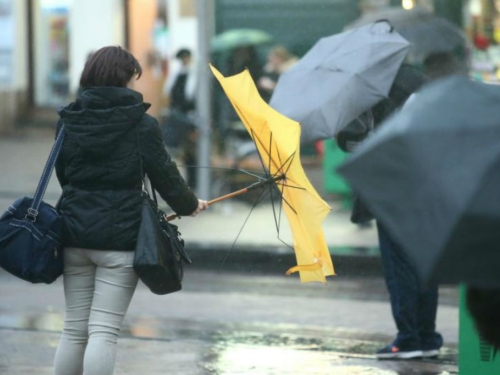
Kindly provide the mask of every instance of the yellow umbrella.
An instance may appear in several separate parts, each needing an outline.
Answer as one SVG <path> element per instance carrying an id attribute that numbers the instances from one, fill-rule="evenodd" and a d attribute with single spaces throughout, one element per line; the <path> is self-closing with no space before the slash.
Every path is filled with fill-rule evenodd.
<path id="1" fill-rule="evenodd" d="M 317 193 L 307 178 L 300 162 L 300 125 L 271 108 L 260 96 L 251 76 L 247 70 L 237 75 L 225 78 L 218 70 L 211 66 L 212 71 L 222 86 L 225 92 L 255 143 L 263 162 L 280 190 L 284 209 L 292 230 L 295 252 L 298 265 L 287 271 L 287 275 L 299 271 L 302 282 L 315 281 L 326 282 L 326 276 L 334 275 L 334 269 L 321 226 L 322 222 L 330 210 L 329 206 Z"/>

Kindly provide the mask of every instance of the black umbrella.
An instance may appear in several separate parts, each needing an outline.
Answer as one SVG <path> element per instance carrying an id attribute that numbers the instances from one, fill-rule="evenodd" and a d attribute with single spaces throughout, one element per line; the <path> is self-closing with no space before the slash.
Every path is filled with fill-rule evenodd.
<path id="1" fill-rule="evenodd" d="M 429 86 L 416 96 L 408 106 L 381 126 L 340 169 L 340 173 L 349 181 L 375 215 L 387 228 L 413 260 L 423 281 L 464 282 L 483 284 L 500 284 L 500 88 L 469 80 L 465 77 L 453 77 Z"/>
<path id="2" fill-rule="evenodd" d="M 399 7 L 397 8 L 389 8 L 376 12 L 367 13 L 346 27 L 346 29 L 350 29 L 366 25 L 378 20 L 384 19 L 388 20 L 395 29 L 407 40 L 411 43 L 411 47 L 408 56 L 409 61 L 413 63 L 423 62 L 426 57 L 434 53 L 441 53 L 452 52 L 457 49 L 461 48 L 465 48 L 467 44 L 464 32 L 458 27 L 446 19 L 437 16 L 428 9 L 424 7 L 416 7 L 410 11 Z"/>

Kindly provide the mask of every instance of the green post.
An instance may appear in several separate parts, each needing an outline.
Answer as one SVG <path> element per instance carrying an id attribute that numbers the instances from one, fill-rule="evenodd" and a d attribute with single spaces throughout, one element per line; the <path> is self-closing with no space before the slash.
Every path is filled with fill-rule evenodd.
<path id="1" fill-rule="evenodd" d="M 500 374 L 500 352 L 496 350 L 479 337 L 465 303 L 465 287 L 462 285 L 460 293 L 459 345 L 459 375 L 496 375 Z"/>
<path id="2" fill-rule="evenodd" d="M 336 171 L 337 167 L 341 165 L 347 156 L 347 154 L 340 149 L 335 140 L 332 139 L 324 141 L 324 155 L 323 164 L 324 186 L 325 192 L 338 195 L 343 196 L 345 208 L 349 208 L 352 204 L 351 199 L 351 189 L 347 183 Z"/>

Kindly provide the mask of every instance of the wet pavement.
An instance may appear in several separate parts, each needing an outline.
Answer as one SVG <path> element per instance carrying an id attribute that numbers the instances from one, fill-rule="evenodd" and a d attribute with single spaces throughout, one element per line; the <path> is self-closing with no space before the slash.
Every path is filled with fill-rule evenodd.
<path id="1" fill-rule="evenodd" d="M 255 374 L 259 375 L 278 374 L 302 375 L 306 374 L 365 375 L 437 375 L 458 374 L 456 365 L 426 361 L 376 361 L 372 356 L 350 354 L 332 351 L 320 351 L 303 346 L 277 346 L 239 343 L 215 342 L 196 340 L 147 340 L 128 337 L 123 337 L 119 342 L 115 374 L 130 375 L 146 374 L 151 375 L 210 375 Z M 59 338 L 58 334 L 49 332 L 17 331 L 0 329 L 0 373 L 8 375 L 25 375 L 29 374 L 46 375 L 52 374 L 52 360 Z"/>
<path id="2" fill-rule="evenodd" d="M 381 278 L 376 246 L 377 240 L 375 227 L 361 228 L 349 223 L 349 212 L 343 209 L 341 203 L 332 201 L 332 212 L 324 223 L 325 234 L 338 274 L 326 284 L 301 284 L 296 276 L 284 277 L 284 271 L 294 264 L 293 253 L 278 241 L 271 206 L 263 205 L 254 210 L 234 248 L 229 252 L 239 230 L 247 218 L 250 206 L 241 202 L 217 205 L 197 218 L 183 218 L 179 224 L 194 263 L 186 272 L 183 291 L 167 296 L 154 296 L 141 284 L 137 290 L 124 323 L 122 337 L 119 342 L 116 374 L 130 375 L 134 374 L 225 375 L 241 374 L 432 375 L 457 374 L 458 310 L 458 293 L 456 287 L 441 288 L 437 325 L 445 339 L 446 345 L 440 358 L 433 361 L 377 361 L 373 354 L 375 350 L 391 341 L 395 332 L 384 282 Z M 62 326 L 64 304 L 61 278 L 52 285 L 31 285 L 7 275 L 0 270 L 0 375 L 53 374 L 52 362 Z M 33 193 L 52 143 L 52 131 L 29 131 L 0 141 L 0 160 L 10 160 L 0 164 L 0 212 L 16 198 Z M 60 192 L 57 181 L 53 178 L 47 190 L 46 200 L 50 203 L 56 202 Z M 312 182 L 321 193 L 321 170 L 305 168 Z M 290 241 L 289 229 L 284 225 L 281 232 L 281 240 Z M 369 274 L 376 277 L 356 277 Z"/>
<path id="3" fill-rule="evenodd" d="M 261 275 L 245 275 L 223 272 L 188 270 L 184 290 L 169 296 L 153 296 L 142 284 L 138 288 L 125 321 L 118 351 L 117 374 L 298 374 L 385 374 L 433 375 L 456 374 L 458 311 L 456 304 L 457 293 L 454 288 L 443 288 L 438 318 L 438 327 L 445 337 L 446 345 L 438 361 L 376 361 L 374 351 L 391 340 L 394 330 L 383 282 L 377 279 L 339 279 L 326 285 L 314 284 L 301 284 L 292 278 Z M 51 285 L 31 285 L 0 273 L 0 374 L 52 374 L 52 360 L 62 326 L 63 300 L 61 280 Z"/>

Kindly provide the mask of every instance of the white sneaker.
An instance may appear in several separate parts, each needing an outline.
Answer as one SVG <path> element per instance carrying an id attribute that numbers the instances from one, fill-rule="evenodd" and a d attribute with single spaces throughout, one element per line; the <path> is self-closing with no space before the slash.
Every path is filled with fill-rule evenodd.
<path id="1" fill-rule="evenodd" d="M 422 357 L 425 358 L 431 358 L 438 357 L 440 353 L 440 351 L 439 349 L 436 349 L 432 350 L 423 350 L 422 353 Z"/>

